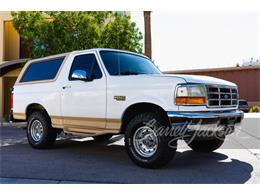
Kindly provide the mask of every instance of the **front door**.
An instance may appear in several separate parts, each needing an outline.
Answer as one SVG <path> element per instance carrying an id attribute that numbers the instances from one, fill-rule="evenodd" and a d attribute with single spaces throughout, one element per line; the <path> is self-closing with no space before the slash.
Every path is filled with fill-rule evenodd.
<path id="1" fill-rule="evenodd" d="M 88 53 L 75 56 L 69 73 L 68 80 L 62 87 L 61 99 L 61 103 L 63 124 L 66 130 L 70 132 L 79 132 L 91 133 L 89 132 L 97 133 L 106 127 L 106 77 L 102 72 L 97 60 L 95 53 Z M 90 78 L 89 81 L 78 80 L 72 77 L 72 73 L 79 72 L 85 72 L 88 78 Z"/>

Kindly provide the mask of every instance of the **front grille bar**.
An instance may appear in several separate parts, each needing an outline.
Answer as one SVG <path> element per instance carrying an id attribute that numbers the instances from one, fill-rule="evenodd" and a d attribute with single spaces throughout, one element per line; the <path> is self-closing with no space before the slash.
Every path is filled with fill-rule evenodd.
<path id="1" fill-rule="evenodd" d="M 207 91 L 207 106 L 212 108 L 223 107 L 236 107 L 238 103 L 238 92 L 236 88 L 234 87 L 222 86 L 214 85 L 208 85 L 207 87 L 206 85 Z"/>

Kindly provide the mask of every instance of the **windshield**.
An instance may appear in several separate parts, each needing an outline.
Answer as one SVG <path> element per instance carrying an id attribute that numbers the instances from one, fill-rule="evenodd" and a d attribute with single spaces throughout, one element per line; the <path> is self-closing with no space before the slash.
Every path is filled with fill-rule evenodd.
<path id="1" fill-rule="evenodd" d="M 106 68 L 110 75 L 128 75 L 149 74 L 161 74 L 161 73 L 157 67 L 148 59 L 144 57 L 138 55 L 116 51 L 100 51 L 100 54 Z"/>

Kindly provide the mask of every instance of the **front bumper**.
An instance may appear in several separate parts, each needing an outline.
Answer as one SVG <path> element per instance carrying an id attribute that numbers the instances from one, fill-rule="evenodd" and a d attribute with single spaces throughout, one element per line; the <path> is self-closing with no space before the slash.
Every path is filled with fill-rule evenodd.
<path id="1" fill-rule="evenodd" d="M 242 120 L 244 116 L 243 112 L 239 110 L 234 110 L 230 111 L 222 111 L 214 112 L 210 111 L 200 112 L 167 112 L 168 117 L 172 127 L 176 127 L 176 126 L 180 127 L 185 127 L 186 131 L 219 131 L 223 130 L 224 131 L 229 127 L 234 130 L 236 125 L 238 125 Z M 231 130 L 231 132 L 229 134 L 233 132 Z"/>

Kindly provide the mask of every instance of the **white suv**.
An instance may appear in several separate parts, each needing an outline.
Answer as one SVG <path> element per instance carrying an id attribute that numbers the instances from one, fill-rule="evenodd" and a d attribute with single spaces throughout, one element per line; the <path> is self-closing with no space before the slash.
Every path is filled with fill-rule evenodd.
<path id="1" fill-rule="evenodd" d="M 111 49 L 90 49 L 92 50 L 76 51 L 29 61 L 24 67 L 17 80 L 13 90 L 13 118 L 17 120 L 23 120 L 28 122 L 27 129 L 27 135 L 30 145 L 35 148 L 43 148 L 50 147 L 55 141 L 57 135 L 61 132 L 86 136 L 93 136 L 94 140 L 105 141 L 117 134 L 125 134 L 125 145 L 130 158 L 139 166 L 150 168 L 156 168 L 164 165 L 171 160 L 175 153 L 178 139 L 184 139 L 193 150 L 204 152 L 210 152 L 220 147 L 226 135 L 234 131 L 236 124 L 240 123 L 244 113 L 238 110 L 238 89 L 234 83 L 206 76 L 180 75 L 166 75 L 161 73 L 151 60 L 144 56 L 129 52 Z"/>

